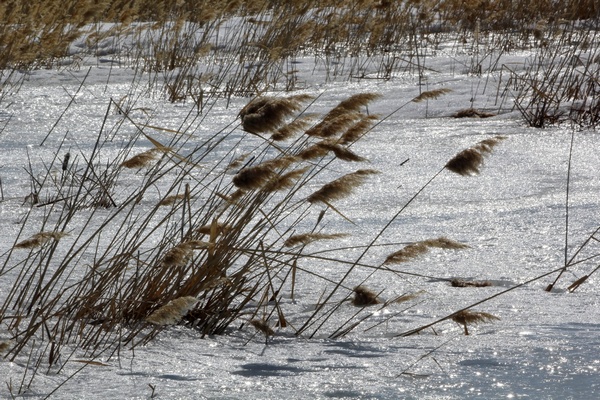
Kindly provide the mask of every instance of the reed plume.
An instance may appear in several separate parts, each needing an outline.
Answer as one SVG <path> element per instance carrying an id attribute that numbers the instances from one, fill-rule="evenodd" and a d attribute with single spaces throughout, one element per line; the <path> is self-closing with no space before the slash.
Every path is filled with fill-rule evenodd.
<path id="1" fill-rule="evenodd" d="M 305 167 L 299 169 L 293 170 L 289 172 L 279 176 L 273 179 L 265 185 L 263 189 L 268 192 L 272 192 L 287 189 L 293 187 L 297 180 L 301 178 L 310 167 Z"/>
<path id="2" fill-rule="evenodd" d="M 423 92 L 419 95 L 412 99 L 412 102 L 418 103 L 427 100 L 431 100 L 439 98 L 439 97 L 452 91 L 451 89 L 443 88 L 439 89 L 437 89 Z"/>
<path id="3" fill-rule="evenodd" d="M 300 117 L 289 123 L 277 129 L 277 131 L 272 134 L 271 139 L 275 141 L 283 141 L 293 137 L 295 135 L 307 129 L 313 116 L 311 115 L 306 115 Z"/>
<path id="4" fill-rule="evenodd" d="M 313 98 L 308 95 L 298 95 L 285 98 L 279 98 L 266 96 L 256 98 L 250 102 L 240 111 L 239 116 L 242 121 L 242 126 L 245 131 L 252 133 L 275 132 L 283 123 L 285 119 L 302 108 L 302 104 Z"/>
<path id="5" fill-rule="evenodd" d="M 414 299 L 420 297 L 423 293 L 423 291 L 421 291 L 414 293 L 410 293 L 399 296 L 392 301 L 395 303 L 402 303 L 413 300 Z"/>
<path id="6" fill-rule="evenodd" d="M 25 249 L 29 249 L 38 247 L 48 242 L 52 239 L 57 241 L 68 234 L 64 232 L 40 232 L 27 239 L 16 244 L 13 248 Z"/>
<path id="7" fill-rule="evenodd" d="M 195 305 L 198 301 L 198 299 L 192 296 L 184 296 L 170 301 L 155 311 L 145 319 L 145 321 L 155 325 L 173 325 L 179 322 Z"/>
<path id="8" fill-rule="evenodd" d="M 454 278 L 450 280 L 450 283 L 452 287 L 462 287 L 460 288 L 469 287 L 485 287 L 492 286 L 492 283 L 488 281 L 471 281 Z"/>
<path id="9" fill-rule="evenodd" d="M 434 239 L 430 239 L 410 244 L 406 246 L 402 249 L 387 256 L 384 264 L 396 264 L 409 261 L 427 252 L 431 248 L 454 249 L 461 249 L 469 247 L 465 244 L 443 237 Z"/>
<path id="10" fill-rule="evenodd" d="M 356 187 L 364 183 L 369 175 L 377 174 L 380 172 L 373 170 L 357 170 L 356 172 L 350 173 L 322 186 L 319 190 L 310 195 L 307 200 L 311 203 L 320 202 L 327 204 L 331 201 L 340 199 L 345 197 L 352 193 Z"/>
<path id="11" fill-rule="evenodd" d="M 263 320 L 255 319 L 251 319 L 250 323 L 255 329 L 263 333 L 266 337 L 271 336 L 275 334 L 274 330 L 270 327 L 267 321 Z"/>
<path id="12" fill-rule="evenodd" d="M 342 101 L 334 108 L 328 112 L 324 118 L 324 120 L 330 120 L 338 117 L 345 114 L 354 113 L 358 112 L 361 108 L 367 105 L 371 102 L 381 97 L 381 95 L 377 93 L 361 93 L 350 96 L 349 98 Z"/>
<path id="13" fill-rule="evenodd" d="M 352 301 L 353 306 L 362 307 L 379 304 L 382 302 L 378 297 L 377 294 L 364 286 L 356 286 L 353 290 L 354 294 Z"/>
<path id="14" fill-rule="evenodd" d="M 444 167 L 449 170 L 463 176 L 474 175 L 479 173 L 484 161 L 484 156 L 492 152 L 493 148 L 499 143 L 507 137 L 501 136 L 495 136 L 495 137 L 483 140 L 475 145 L 460 152 L 449 161 Z"/>
<path id="15" fill-rule="evenodd" d="M 284 246 L 288 247 L 292 247 L 296 245 L 301 244 L 306 245 L 316 241 L 323 240 L 328 240 L 341 238 L 349 236 L 347 234 L 339 233 L 330 234 L 316 233 L 304 233 L 290 236 L 284 243 Z"/>
<path id="16" fill-rule="evenodd" d="M 342 132 L 355 124 L 357 120 L 362 119 L 363 114 L 357 112 L 349 111 L 348 112 L 331 117 L 325 117 L 322 121 L 305 131 L 306 136 L 325 138 L 330 138 L 342 134 Z"/>
<path id="17" fill-rule="evenodd" d="M 244 190 L 250 190 L 259 189 L 271 180 L 277 176 L 271 165 L 259 164 L 257 165 L 244 168 L 233 177 L 233 184 L 237 187 Z"/>
<path id="18" fill-rule="evenodd" d="M 353 143 L 357 141 L 369 131 L 373 125 L 375 121 L 379 119 L 379 115 L 374 114 L 364 116 L 357 122 L 345 131 L 341 136 L 338 142 L 340 144 L 345 145 Z"/>
<path id="19" fill-rule="evenodd" d="M 152 148 L 134 156 L 129 159 L 122 162 L 120 166 L 131 169 L 136 168 L 142 168 L 149 165 L 153 161 L 155 160 L 160 152 L 160 150 L 156 148 Z"/>
<path id="20" fill-rule="evenodd" d="M 480 312 L 464 310 L 455 314 L 451 317 L 453 321 L 464 326 L 464 334 L 469 336 L 469 332 L 467 326 L 469 324 L 473 324 L 486 323 L 491 322 L 495 320 L 500 320 L 500 318 L 488 313 L 484 312 Z"/>
<path id="21" fill-rule="evenodd" d="M 0 341 L 0 354 L 1 354 L 7 351 L 11 345 L 11 342 L 9 341 Z"/>
<path id="22" fill-rule="evenodd" d="M 187 196 L 184 194 L 178 194 L 176 195 L 172 195 L 168 196 L 161 200 L 158 204 L 158 206 L 164 206 L 171 205 L 175 203 L 180 200 L 184 199 Z"/>
<path id="23" fill-rule="evenodd" d="M 197 240 L 183 242 L 175 246 L 165 253 L 161 261 L 161 266 L 166 267 L 172 267 L 185 265 L 189 260 L 192 256 L 193 250 L 198 249 L 205 249 L 210 247 L 212 245 L 210 243 Z"/>

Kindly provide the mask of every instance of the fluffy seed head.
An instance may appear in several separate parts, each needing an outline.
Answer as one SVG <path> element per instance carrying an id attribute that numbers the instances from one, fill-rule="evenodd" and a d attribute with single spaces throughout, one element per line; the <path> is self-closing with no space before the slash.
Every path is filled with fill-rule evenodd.
<path id="1" fill-rule="evenodd" d="M 363 286 L 358 286 L 353 289 L 354 295 L 352 302 L 353 306 L 362 307 L 379 304 L 382 302 L 378 298 L 376 293 L 367 288 Z"/>
<path id="2" fill-rule="evenodd" d="M 179 322 L 198 301 L 195 297 L 189 296 L 184 296 L 170 301 L 155 311 L 149 316 L 145 320 L 150 323 L 157 325 L 173 325 Z"/>
<path id="3" fill-rule="evenodd" d="M 343 176 L 331 182 L 326 184 L 317 191 L 309 196 L 307 200 L 311 203 L 319 202 L 328 203 L 333 200 L 341 199 L 352 193 L 355 188 L 360 185 L 366 180 L 368 176 L 379 173 L 378 171 L 372 170 L 357 170 L 357 171 Z"/>

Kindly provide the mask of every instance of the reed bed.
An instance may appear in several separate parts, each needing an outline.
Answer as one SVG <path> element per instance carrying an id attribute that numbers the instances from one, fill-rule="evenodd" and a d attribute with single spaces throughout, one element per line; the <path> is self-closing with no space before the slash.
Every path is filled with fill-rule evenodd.
<path id="1" fill-rule="evenodd" d="M 206 117 L 215 98 L 249 97 L 234 121 L 220 131 L 202 135 L 186 119 L 177 130 L 148 125 L 138 117 L 135 96 L 110 101 L 91 155 L 71 158 L 67 148 L 58 148 L 53 162 L 63 173 L 58 180 L 49 165 L 39 180 L 31 169 L 31 205 L 45 205 L 41 221 L 28 212 L 18 236 L 3 258 L 0 276 L 18 271 L 0 306 L 0 329 L 11 337 L 0 342 L 2 357 L 12 360 L 29 357 L 29 368 L 18 391 L 22 394 L 42 370 L 57 371 L 80 350 L 89 359 L 118 357 L 120 352 L 147 343 L 171 325 L 185 326 L 203 335 L 221 334 L 248 323 L 267 338 L 277 335 L 277 329 L 290 329 L 298 336 L 343 337 L 371 318 L 370 305 L 381 309 L 415 301 L 422 293 L 396 295 L 348 282 L 355 271 L 417 277 L 425 276 L 396 269 L 400 263 L 415 262 L 430 250 L 463 250 L 469 246 L 444 237 L 416 241 L 372 264 L 363 260 L 403 212 L 444 171 L 465 177 L 481 173 L 484 161 L 505 138 L 493 136 L 455 154 L 392 216 L 351 260 L 316 256 L 304 251 L 317 242 L 348 239 L 349 233 L 326 233 L 326 218 L 352 220 L 341 207 L 358 188 L 376 178 L 379 171 L 355 166 L 368 160 L 351 147 L 379 125 L 381 117 L 370 110 L 380 97 L 377 93 L 354 93 L 326 112 L 314 113 L 311 106 L 320 100 L 303 94 L 281 94 L 302 86 L 294 60 L 307 54 L 325 65 L 326 79 L 390 79 L 399 74 L 415 74 L 421 85 L 428 57 L 443 40 L 461 38 L 457 45 L 490 53 L 536 48 L 538 62 L 523 74 L 510 70 L 506 92 L 517 91 L 516 106 L 531 125 L 541 127 L 564 118 L 581 127 L 595 127 L 598 121 L 596 32 L 597 24 L 579 19 L 600 13 L 595 1 L 539 2 L 378 1 L 320 2 L 163 1 L 49 2 L 14 1 L 0 5 L 1 99 L 23 81 L 22 71 L 66 65 L 76 69 L 81 58 L 104 56 L 105 43 L 112 41 L 107 54 L 135 71 L 132 93 L 145 84 L 149 95 L 161 93 L 165 101 L 191 103 L 190 119 Z M 292 325 L 283 298 L 294 298 L 302 274 L 328 285 L 316 302 L 315 311 Z M 469 335 L 467 325 L 496 321 L 495 315 L 468 310 L 494 296 L 405 333 L 410 335 L 452 319 Z M 112 160 L 102 162 L 99 155 L 111 138 L 127 129 L 136 131 Z M 344 272 L 338 280 L 304 266 L 306 262 L 340 266 Z M 410 103 L 425 103 L 443 97 L 449 89 L 422 90 Z M 356 307 L 344 323 L 331 327 L 331 319 L 349 303 Z M 550 44 L 556 36 L 564 43 L 578 42 L 566 57 Z M 487 287 L 489 282 L 446 279 L 454 287 Z M 252 152 L 239 156 L 234 149 L 241 140 L 253 143 Z M 118 183 L 124 176 L 137 184 L 117 192 Z M 157 130 L 173 134 L 165 144 L 154 138 Z M 482 74 L 482 61 L 474 56 L 471 73 Z M 585 282 L 589 274 L 570 285 L 572 291 Z M 75 42 L 85 41 L 82 51 L 72 49 Z M 112 112 L 122 117 L 112 127 Z M 475 111 L 466 116 L 489 117 Z M 335 170 L 337 179 L 324 180 Z M 492 60 L 489 72 L 499 70 Z M 134 150 L 143 142 L 147 150 Z"/>

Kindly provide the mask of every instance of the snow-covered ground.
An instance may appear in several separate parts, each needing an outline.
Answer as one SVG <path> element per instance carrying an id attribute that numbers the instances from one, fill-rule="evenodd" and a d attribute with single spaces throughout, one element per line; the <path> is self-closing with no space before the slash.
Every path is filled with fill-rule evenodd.
<path id="1" fill-rule="evenodd" d="M 597 260 L 581 263 L 566 272 L 551 293 L 544 290 L 556 274 L 507 290 L 563 266 L 565 258 L 565 208 L 571 130 L 567 127 L 536 129 L 527 127 L 508 99 L 502 106 L 496 102 L 500 70 L 478 77 L 467 73 L 470 57 L 442 54 L 429 58 L 423 90 L 446 88 L 453 91 L 435 100 L 402 106 L 420 93 L 416 78 L 406 73 L 389 80 L 366 79 L 358 82 L 325 82 L 310 57 L 298 60 L 299 73 L 306 87 L 301 92 L 319 96 L 307 112 L 323 113 L 351 94 L 375 91 L 383 96 L 369 106 L 369 111 L 388 117 L 352 149 L 370 161 L 364 167 L 382 171 L 348 199 L 335 205 L 355 222 L 354 226 L 333 213 L 326 229 L 353 233 L 340 241 L 307 245 L 306 253 L 326 250 L 335 255 L 334 248 L 369 243 L 390 218 L 458 152 L 482 140 L 499 135 L 507 136 L 486 159 L 481 175 L 464 178 L 445 170 L 426 187 L 376 242 L 381 250 L 368 255 L 375 264 L 405 243 L 445 236 L 471 246 L 463 250 L 435 250 L 394 268 L 430 278 L 357 269 L 344 282 L 349 288 L 363 283 L 386 298 L 422 291 L 422 295 L 412 302 L 364 308 L 360 315 L 374 314 L 345 337 L 330 339 L 326 327 L 313 336 L 295 336 L 293 328 L 278 329 L 268 342 L 249 325 L 220 336 L 202 338 L 193 330 L 178 326 L 166 329 L 147 345 L 121 351 L 120 356 L 89 364 L 70 359 L 59 373 L 39 373 L 24 398 L 105 399 L 253 399 L 358 398 L 363 399 L 522 398 L 591 399 L 600 396 L 600 279 L 594 274 L 573 293 L 565 290 L 572 282 L 595 269 Z M 174 130 L 191 122 L 197 140 L 236 122 L 237 114 L 249 98 L 217 101 L 200 122 L 188 119 L 193 103 L 169 103 L 161 97 L 132 93 L 133 70 L 90 59 L 79 70 L 66 68 L 30 72 L 20 90 L 4 98 L 0 112 L 0 175 L 3 199 L 0 203 L 0 263 L 19 236 L 25 216 L 42 218 L 43 210 L 24 201 L 31 190 L 28 169 L 43 175 L 53 159 L 57 175 L 64 152 L 74 157 L 89 156 L 104 122 L 123 119 L 113 108 L 105 119 L 110 99 L 134 98 L 131 114 L 138 122 Z M 595 132 L 585 131 L 574 134 L 569 193 L 568 254 L 570 258 L 600 224 L 598 216 L 600 185 L 600 138 Z M 301 325 L 312 312 L 320 294 L 333 284 L 300 274 L 296 297 L 283 296 L 282 303 L 291 326 Z M 464 336 L 462 327 L 448 319 L 411 337 L 401 335 L 503 291 L 507 292 L 473 308 L 500 317 L 498 322 L 469 326 L 470 336 Z M 32 377 L 24 371 L 31 369 L 25 352 L 14 360 L 0 359 L 0 398 L 11 398 Z M 137 130 L 124 125 L 113 137 L 109 131 L 99 160 L 112 158 Z M 489 119 L 454 119 L 452 113 L 471 106 L 500 114 Z M 494 285 L 480 288 L 457 288 L 449 286 L 448 278 L 488 280 Z M 341 326 L 357 309 L 346 301 L 328 323 L 333 328 Z M 0 275 L 0 301 L 4 299 L 16 275 L 10 267 Z M 319 272 L 336 282 L 346 271 L 321 265 Z M 581 260 L 599 253 L 594 242 L 580 254 Z M 510 54 L 505 62 L 522 63 L 529 54 Z M 39 226 L 26 226 L 21 239 L 35 233 Z M 153 147 L 149 141 L 138 140 L 136 151 Z M 157 138 L 167 140 L 169 132 L 152 131 Z M 12 339 L 0 324 L 0 340 Z M 122 180 L 116 190 L 126 193 L 128 183 Z"/>

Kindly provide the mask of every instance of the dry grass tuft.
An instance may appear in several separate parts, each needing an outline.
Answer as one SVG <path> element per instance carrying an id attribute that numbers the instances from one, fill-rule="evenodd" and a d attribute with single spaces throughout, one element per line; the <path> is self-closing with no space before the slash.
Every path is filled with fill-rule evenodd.
<path id="1" fill-rule="evenodd" d="M 177 298 L 169 302 L 155 311 L 149 316 L 145 320 L 150 323 L 157 325 L 173 325 L 179 322 L 198 301 L 195 297 L 189 296 L 185 296 L 183 297 Z"/>
<path id="2" fill-rule="evenodd" d="M 503 136 L 495 136 L 494 138 L 486 139 L 480 142 L 474 146 L 464 150 L 459 153 L 444 166 L 449 170 L 463 176 L 474 175 L 479 173 L 484 161 L 484 156 L 492 151 L 495 146 L 506 138 Z"/>
<path id="3" fill-rule="evenodd" d="M 18 243 L 13 247 L 23 249 L 30 249 L 38 247 L 48 242 L 52 239 L 56 241 L 60 240 L 60 239 L 68 234 L 64 232 L 40 232 L 25 240 Z"/>
<path id="4" fill-rule="evenodd" d="M 384 264 L 396 264 L 409 261 L 427 252 L 431 248 L 454 249 L 463 249 L 468 247 L 467 245 L 444 237 L 441 237 L 436 239 L 431 239 L 407 245 L 402 249 L 387 256 Z"/>
<path id="5" fill-rule="evenodd" d="M 412 99 L 412 102 L 418 103 L 427 100 L 433 100 L 438 98 L 445 94 L 446 94 L 452 91 L 451 89 L 443 88 L 439 89 L 437 89 L 429 91 L 422 92 L 420 95 Z"/>
<path id="6" fill-rule="evenodd" d="M 274 330 L 269 326 L 268 322 L 264 320 L 254 319 L 250 321 L 250 323 L 254 328 L 263 333 L 266 337 L 271 336 L 275 334 Z"/>
<path id="7" fill-rule="evenodd" d="M 378 298 L 377 294 L 364 286 L 358 286 L 353 289 L 354 295 L 352 302 L 353 306 L 362 307 L 380 304 L 383 302 Z"/>
<path id="8" fill-rule="evenodd" d="M 470 324 L 475 325 L 473 324 L 486 323 L 491 322 L 495 320 L 500 320 L 500 318 L 488 313 L 484 312 L 480 312 L 464 310 L 452 316 L 452 320 L 459 324 L 463 325 L 465 335 L 469 335 L 467 325 Z"/>
<path id="9" fill-rule="evenodd" d="M 452 287 L 462 287 L 460 288 L 469 287 L 484 287 L 493 286 L 492 282 L 486 281 L 471 281 L 454 278 L 452 279 L 451 279 L 450 283 Z"/>
<path id="10" fill-rule="evenodd" d="M 147 166 L 158 157 L 158 154 L 162 152 L 155 148 L 145 151 L 132 157 L 129 159 L 122 162 L 120 166 L 131 169 L 136 168 L 142 168 Z"/>
<path id="11" fill-rule="evenodd" d="M 358 170 L 353 172 L 324 185 L 317 191 L 309 196 L 307 200 L 311 203 L 320 202 L 328 204 L 331 201 L 343 198 L 351 194 L 356 187 L 364 183 L 367 177 L 371 175 L 377 174 L 380 172 L 373 170 Z"/>
<path id="12" fill-rule="evenodd" d="M 306 233 L 304 234 L 299 234 L 290 236 L 284 243 L 284 246 L 288 247 L 292 247 L 296 245 L 301 244 L 306 245 L 316 241 L 323 240 L 328 240 L 341 238 L 349 236 L 347 234 L 339 233 L 330 234 L 316 233 Z"/>
<path id="13" fill-rule="evenodd" d="M 240 111 L 239 116 L 242 121 L 242 126 L 245 131 L 252 133 L 275 132 L 284 123 L 285 119 L 301 109 L 303 104 L 312 98 L 312 96 L 306 95 L 298 95 L 285 98 L 279 98 L 266 96 L 256 98 L 249 103 Z"/>

